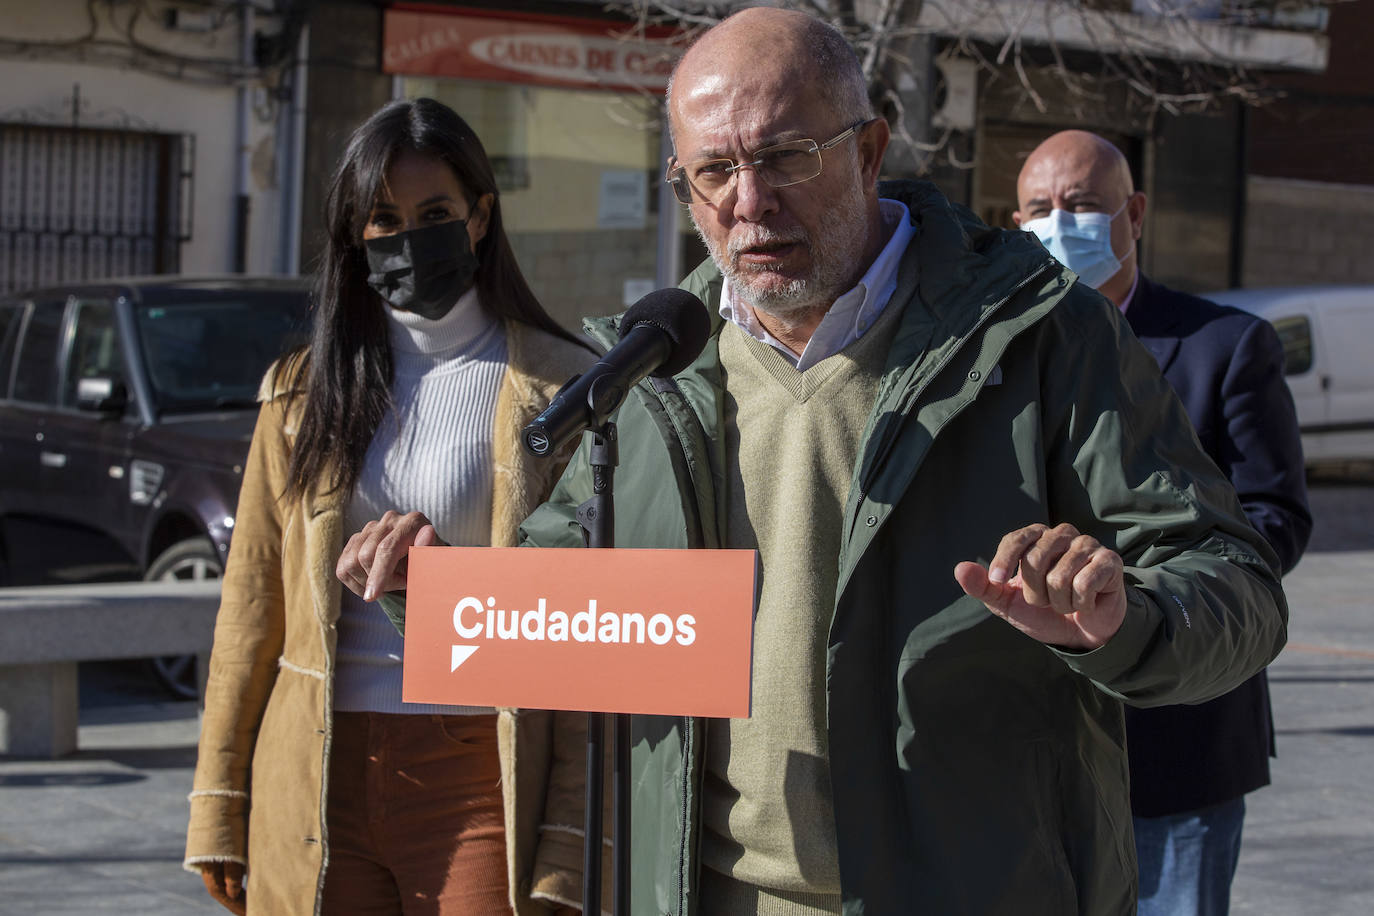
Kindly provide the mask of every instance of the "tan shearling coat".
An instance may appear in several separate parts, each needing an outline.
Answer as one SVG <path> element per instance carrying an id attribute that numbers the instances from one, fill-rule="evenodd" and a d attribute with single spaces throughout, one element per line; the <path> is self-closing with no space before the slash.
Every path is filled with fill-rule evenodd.
<path id="1" fill-rule="evenodd" d="M 241 490 L 212 651 L 189 822 L 185 867 L 196 872 L 204 862 L 231 861 L 246 865 L 249 914 L 317 914 L 329 852 L 325 813 L 332 716 L 332 691 L 341 587 L 333 572 L 346 535 L 342 528 L 345 493 L 315 493 L 297 502 L 282 502 L 296 421 L 281 391 L 265 391 Z M 581 778 L 570 772 L 551 773 L 555 727 L 575 744 L 581 723 L 576 715 L 504 708 L 498 711 L 498 734 L 507 834 L 508 875 L 516 914 L 546 913 L 542 899 L 572 902 L 580 900 L 580 865 Z M 493 435 L 494 485 L 491 545 L 515 546 L 518 524 L 547 497 L 564 463 L 527 457 L 520 444 L 518 432 L 544 408 L 561 384 L 595 360 L 591 352 L 523 324 L 507 321 L 508 365 L 498 397 Z"/>

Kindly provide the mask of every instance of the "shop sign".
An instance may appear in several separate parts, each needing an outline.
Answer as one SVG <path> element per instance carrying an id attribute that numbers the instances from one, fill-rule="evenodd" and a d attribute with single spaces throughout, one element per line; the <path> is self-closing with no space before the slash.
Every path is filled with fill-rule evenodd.
<path id="1" fill-rule="evenodd" d="M 382 71 L 395 74 L 439 76 L 577 88 L 664 91 L 680 49 L 669 40 L 672 30 L 656 29 L 649 38 L 618 32 L 616 26 L 562 17 L 495 17 L 478 12 L 401 7 L 385 11 L 382 59 Z"/>

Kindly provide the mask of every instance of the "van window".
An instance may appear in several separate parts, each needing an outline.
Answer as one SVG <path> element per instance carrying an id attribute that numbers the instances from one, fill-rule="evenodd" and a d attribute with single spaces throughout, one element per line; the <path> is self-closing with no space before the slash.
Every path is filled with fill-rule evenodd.
<path id="1" fill-rule="evenodd" d="M 1289 316 L 1273 320 L 1272 324 L 1280 339 L 1284 351 L 1286 375 L 1298 375 L 1311 369 L 1313 362 L 1312 337 L 1310 320 L 1305 316 Z"/>

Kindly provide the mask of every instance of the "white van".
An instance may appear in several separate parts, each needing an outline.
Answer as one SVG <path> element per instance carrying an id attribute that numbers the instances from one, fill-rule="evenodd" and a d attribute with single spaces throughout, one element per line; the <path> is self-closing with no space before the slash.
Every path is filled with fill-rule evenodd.
<path id="1" fill-rule="evenodd" d="M 1306 463 L 1374 459 L 1374 286 L 1310 286 L 1298 287 L 1244 289 L 1205 294 L 1205 298 L 1240 308 L 1264 318 L 1273 325 L 1284 345 L 1287 380 L 1296 405 Z"/>

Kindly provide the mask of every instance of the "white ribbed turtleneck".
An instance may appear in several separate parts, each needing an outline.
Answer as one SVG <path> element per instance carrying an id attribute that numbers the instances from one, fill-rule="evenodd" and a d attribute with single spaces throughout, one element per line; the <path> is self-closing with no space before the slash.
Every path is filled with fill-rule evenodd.
<path id="1" fill-rule="evenodd" d="M 409 367 L 445 360 L 456 355 L 462 355 L 470 344 L 499 324 L 480 306 L 477 291 L 473 289 L 464 294 L 446 315 L 436 320 L 428 319 L 416 313 L 387 307 L 385 312 L 393 355 L 399 367 L 404 361 Z"/>
<path id="2" fill-rule="evenodd" d="M 503 325 L 480 306 L 475 289 L 462 296 L 448 314 L 436 321 L 386 307 L 394 367 L 393 410 L 383 420 L 372 441 L 345 516 L 345 532 L 351 534 L 389 509 L 424 512 L 446 543 L 465 546 L 487 546 L 490 542 L 493 479 L 492 433 L 497 395 L 508 362 Z M 344 590 L 339 625 L 334 707 L 339 710 L 417 713 L 491 712 L 487 709 L 401 703 L 401 656 L 403 642 L 379 608 Z"/>

